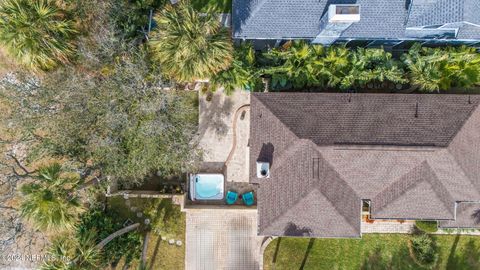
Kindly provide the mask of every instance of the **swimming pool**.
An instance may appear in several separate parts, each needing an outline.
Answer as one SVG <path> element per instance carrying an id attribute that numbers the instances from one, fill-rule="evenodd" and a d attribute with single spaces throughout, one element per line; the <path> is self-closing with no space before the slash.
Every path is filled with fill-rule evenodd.
<path id="1" fill-rule="evenodd" d="M 219 200 L 223 199 L 224 193 L 224 176 L 221 174 L 191 174 L 190 177 L 190 197 L 193 201 L 198 200 Z"/>

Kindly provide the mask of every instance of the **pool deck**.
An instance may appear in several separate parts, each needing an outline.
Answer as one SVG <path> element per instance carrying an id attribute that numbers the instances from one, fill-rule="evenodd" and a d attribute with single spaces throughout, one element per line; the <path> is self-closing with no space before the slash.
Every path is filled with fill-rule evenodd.
<path id="1" fill-rule="evenodd" d="M 224 173 L 227 182 L 249 182 L 248 171 L 248 146 L 250 119 L 250 111 L 245 106 L 250 104 L 250 96 L 249 92 L 241 91 L 235 91 L 231 96 L 227 96 L 220 90 L 214 93 L 211 100 L 207 102 L 205 94 L 199 93 L 199 134 L 200 140 L 199 145 L 203 152 L 203 157 L 204 163 L 202 172 L 218 172 L 219 170 Z M 234 130 L 233 125 L 235 116 L 237 116 L 236 125 L 236 143 L 235 148 L 226 168 L 223 167 L 232 149 L 234 136 L 233 134 Z M 241 113 L 235 114 L 243 106 Z"/>
<path id="2" fill-rule="evenodd" d="M 204 162 L 199 173 L 223 173 L 225 177 L 225 194 L 230 190 L 235 191 L 240 195 L 253 190 L 256 203 L 252 206 L 245 206 L 240 198 L 232 205 L 227 205 L 225 200 L 192 201 L 186 198 L 183 210 L 187 215 L 186 244 L 186 269 L 223 269 L 240 270 L 247 269 L 255 270 L 260 268 L 261 258 L 260 247 L 264 237 L 257 236 L 257 221 L 256 196 L 257 186 L 249 183 L 248 165 L 249 155 L 248 146 L 250 122 L 249 106 L 250 102 L 250 93 L 242 91 L 236 91 L 230 96 L 226 96 L 220 90 L 213 95 L 212 101 L 207 101 L 205 95 L 199 93 L 199 128 L 200 146 L 204 153 Z"/>

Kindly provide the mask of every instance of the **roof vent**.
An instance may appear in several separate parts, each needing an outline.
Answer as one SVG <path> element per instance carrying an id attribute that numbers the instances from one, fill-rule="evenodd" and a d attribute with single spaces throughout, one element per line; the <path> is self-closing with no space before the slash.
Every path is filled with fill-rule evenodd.
<path id="1" fill-rule="evenodd" d="M 358 5 L 330 5 L 328 11 L 328 16 L 329 22 L 333 23 L 337 22 L 341 23 L 346 22 L 356 22 L 360 21 L 360 6 Z"/>
<path id="2" fill-rule="evenodd" d="M 257 161 L 256 164 L 257 170 L 257 178 L 269 178 L 270 174 L 269 167 L 270 169 L 270 165 L 269 162 L 261 162 Z"/>

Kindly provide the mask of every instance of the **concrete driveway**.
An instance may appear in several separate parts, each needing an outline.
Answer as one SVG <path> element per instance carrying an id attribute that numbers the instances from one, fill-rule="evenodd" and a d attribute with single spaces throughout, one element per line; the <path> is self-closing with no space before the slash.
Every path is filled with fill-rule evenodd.
<path id="1" fill-rule="evenodd" d="M 187 209 L 187 216 L 186 239 L 186 269 L 189 270 L 254 270 L 259 269 L 261 244 L 263 237 L 256 236 L 257 228 L 256 210 L 250 210 L 222 209 Z"/>

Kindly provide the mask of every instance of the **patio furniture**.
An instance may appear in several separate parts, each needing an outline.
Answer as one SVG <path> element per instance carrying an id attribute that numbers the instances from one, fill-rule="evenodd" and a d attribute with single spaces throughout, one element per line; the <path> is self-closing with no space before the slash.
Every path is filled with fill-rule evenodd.
<path id="1" fill-rule="evenodd" d="M 242 199 L 245 205 L 250 206 L 254 204 L 254 195 L 253 191 L 252 191 L 242 194 Z"/>
<path id="2" fill-rule="evenodd" d="M 228 205 L 232 205 L 233 204 L 237 201 L 238 197 L 238 193 L 233 191 L 228 191 L 226 195 L 226 202 Z"/>

